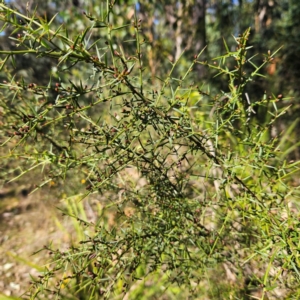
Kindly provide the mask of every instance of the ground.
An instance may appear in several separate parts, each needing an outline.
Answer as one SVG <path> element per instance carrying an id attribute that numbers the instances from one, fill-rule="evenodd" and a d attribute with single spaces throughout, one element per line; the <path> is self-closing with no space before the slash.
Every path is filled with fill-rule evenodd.
<path id="1" fill-rule="evenodd" d="M 68 243 L 69 236 L 66 232 L 59 229 L 58 225 L 67 222 L 66 218 L 62 217 L 60 212 L 55 207 L 60 204 L 57 198 L 49 196 L 51 192 L 50 189 L 36 192 L 32 194 L 18 192 L 12 193 L 4 193 L 3 190 L 17 189 L 17 187 L 7 187 L 0 192 L 0 300 L 2 295 L 20 297 L 30 287 L 30 275 L 37 276 L 39 271 L 47 262 L 47 255 L 41 254 L 31 255 L 36 251 L 42 248 L 50 242 L 59 241 L 60 245 L 65 242 Z"/>

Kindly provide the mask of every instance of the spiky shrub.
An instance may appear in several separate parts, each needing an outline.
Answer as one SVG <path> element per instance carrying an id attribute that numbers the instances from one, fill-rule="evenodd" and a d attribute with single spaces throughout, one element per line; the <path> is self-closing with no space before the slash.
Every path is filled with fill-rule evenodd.
<path id="1" fill-rule="evenodd" d="M 298 162 L 286 162 L 287 152 L 280 152 L 281 136 L 271 131 L 278 118 L 288 109 L 276 107 L 282 97 L 262 95 L 260 99 L 251 99 L 251 91 L 245 92 L 245 88 L 258 76 L 263 66 L 271 62 L 275 54 L 268 53 L 259 67 L 247 55 L 247 40 L 250 30 L 235 39 L 237 46 L 236 51 L 230 51 L 225 42 L 226 53 L 215 59 L 213 64 L 199 61 L 201 53 L 197 54 L 185 74 L 176 76 L 180 60 L 171 63 L 171 69 L 164 79 L 154 82 L 147 74 L 147 62 L 142 56 L 143 45 L 147 45 L 141 34 L 142 22 L 135 16 L 131 24 L 115 24 L 114 5 L 107 2 L 100 17 L 84 14 L 91 23 L 79 36 L 69 32 L 62 26 L 58 27 L 34 14 L 21 14 L 2 3 L 0 17 L 4 25 L 13 28 L 12 35 L 17 44 L 17 49 L 0 52 L 3 58 L 1 68 L 8 78 L 2 83 L 1 106 L 2 122 L 1 137 L 2 147 L 10 151 L 5 161 L 18 159 L 18 171 L 13 180 L 41 167 L 43 175 L 37 189 L 47 183 L 65 180 L 64 186 L 72 185 L 75 178 L 85 176 L 86 190 L 75 197 L 83 202 L 92 197 L 101 202 L 101 208 L 94 222 L 74 208 L 63 212 L 77 219 L 82 236 L 67 249 L 56 249 L 49 245 L 44 247 L 50 262 L 41 275 L 33 280 L 27 296 L 33 299 L 46 299 L 53 297 L 67 299 L 109 299 L 126 295 L 138 299 L 161 296 L 170 297 L 207 297 L 214 298 L 243 297 L 249 292 L 243 281 L 258 283 L 263 294 L 279 287 L 296 293 L 299 282 L 299 255 L 298 210 L 295 203 L 297 188 L 288 184 L 292 174 L 298 172 Z M 40 57 L 48 57 L 57 62 L 56 83 L 50 78 L 48 85 L 44 86 L 11 76 L 7 63 L 24 54 Z M 228 80 L 228 90 L 214 95 L 197 81 L 193 69 L 199 64 L 215 69 L 222 80 Z M 265 110 L 265 120 L 259 124 L 254 114 L 260 110 Z M 134 32 L 134 46 L 124 43 L 128 32 Z M 90 40 L 94 29 L 99 31 L 98 39 Z M 71 75 L 81 72 L 80 80 Z M 222 281 L 215 273 L 224 274 Z"/>

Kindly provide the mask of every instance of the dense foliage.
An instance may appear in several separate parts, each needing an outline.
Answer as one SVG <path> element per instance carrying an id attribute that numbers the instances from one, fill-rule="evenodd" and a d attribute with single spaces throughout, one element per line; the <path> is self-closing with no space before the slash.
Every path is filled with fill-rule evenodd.
<path id="1" fill-rule="evenodd" d="M 2 161 L 1 175 L 9 180 L 20 180 L 34 172 L 40 171 L 36 190 L 47 184 L 61 183 L 64 188 L 66 206 L 62 208 L 63 213 L 78 221 L 78 237 L 67 249 L 57 249 L 51 243 L 42 249 L 49 257 L 49 264 L 38 278 L 32 278 L 32 285 L 24 297 L 35 299 L 109 299 L 127 297 L 131 299 L 162 299 L 205 298 L 215 299 L 246 298 L 259 288 L 261 297 L 299 295 L 299 183 L 295 178 L 299 171 L 298 155 L 297 145 L 290 146 L 290 139 L 299 119 L 292 120 L 285 125 L 280 121 L 289 110 L 290 98 L 280 93 L 279 83 L 271 91 L 261 72 L 272 72 L 274 62 L 281 59 L 276 49 L 257 56 L 249 44 L 252 31 L 243 24 L 233 30 L 223 26 L 240 9 L 239 16 L 243 16 L 242 5 L 231 4 L 222 12 L 217 4 L 206 11 L 204 1 L 154 4 L 141 0 L 135 10 L 130 0 L 117 4 L 107 1 L 99 1 L 99 5 L 90 6 L 79 19 L 78 10 L 70 6 L 70 13 L 42 15 L 32 8 L 22 6 L 17 9 L 0 3 L 3 39 L 10 37 L 11 44 L 0 52 L 2 77 L 0 100 Z M 240 31 L 228 42 L 222 39 L 222 46 L 214 44 L 204 49 L 215 26 L 219 26 L 220 34 Z M 92 199 L 98 203 L 89 207 L 93 212 L 93 219 L 82 208 L 81 203 Z M 266 28 L 259 33 L 268 34 L 266 14 L 258 26 Z M 219 22 L 209 21 L 194 25 L 207 14 L 207 19 L 219 17 Z M 167 39 L 162 37 L 166 28 L 172 28 Z M 218 51 L 224 53 L 213 59 L 209 58 Z M 184 41 L 183 32 L 189 37 Z M 245 6 L 253 5 L 246 1 Z"/>

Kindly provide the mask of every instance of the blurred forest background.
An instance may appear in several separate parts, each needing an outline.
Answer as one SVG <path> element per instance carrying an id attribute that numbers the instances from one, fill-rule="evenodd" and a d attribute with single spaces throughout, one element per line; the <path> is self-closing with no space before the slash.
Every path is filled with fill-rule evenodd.
<path id="1" fill-rule="evenodd" d="M 258 55 L 252 60 L 261 63 L 264 59 L 263 53 L 272 53 L 280 49 L 274 60 L 262 72 L 268 79 L 257 79 L 247 86 L 247 92 L 251 100 L 265 96 L 283 98 L 283 106 L 292 105 L 275 129 L 277 135 L 289 128 L 290 132 L 285 138 L 285 144 L 290 160 L 300 160 L 299 142 L 300 128 L 299 123 L 300 99 L 300 0 L 219 0 L 157 1 L 145 0 L 139 1 L 115 1 L 115 18 L 122 24 L 130 22 L 133 18 L 135 11 L 143 23 L 142 34 L 147 44 L 143 59 L 145 67 L 148 71 L 149 84 L 157 85 L 157 78 L 163 78 L 170 68 L 170 61 L 174 62 L 183 54 L 179 68 L 175 72 L 175 76 L 185 71 L 196 54 L 205 48 L 200 60 L 211 62 L 211 59 L 225 53 L 224 38 L 234 51 L 235 44 L 233 36 L 237 36 L 250 27 L 251 32 L 248 44 L 254 46 L 247 51 Z M 11 178 L 18 167 L 18 161 L 11 159 L 1 161 L 0 176 L 1 183 L 0 190 L 0 243 L 0 289 L 8 295 L 21 293 L 30 279 L 23 274 L 32 268 L 39 270 L 37 258 L 25 259 L 24 257 L 40 247 L 50 239 L 59 239 L 63 242 L 73 238 L 68 233 L 68 226 L 55 212 L 55 207 L 65 194 L 77 194 L 85 180 L 78 175 L 66 186 L 61 183 L 50 181 L 43 191 L 27 196 L 32 189 L 32 180 L 37 181 L 33 174 L 19 178 L 18 184 L 6 182 Z M 74 34 L 82 32 L 90 22 L 84 15 L 99 15 L 102 8 L 97 0 L 31 1 L 12 0 L 5 2 L 22 12 L 37 10 L 37 14 L 49 20 L 57 14 L 53 22 L 58 25 L 63 24 Z M 64 82 L 64 77 L 77 81 L 87 76 L 89 69 L 70 69 L 69 74 L 59 72 L 56 61 L 46 58 L 40 58 L 38 65 L 34 57 L 27 55 L 15 57 L 15 64 L 11 69 L 11 75 L 39 85 L 48 85 L 50 74 L 53 82 Z M 228 85 L 223 76 L 214 77 L 218 72 L 197 64 L 196 80 L 212 92 L 222 91 L 227 92 Z M 16 49 L 16 40 L 6 38 L 11 32 L 9 27 L 0 34 L 0 50 Z M 121 40 L 131 39 L 130 30 L 118 32 Z M 263 123 L 265 119 L 264 110 L 258 110 L 256 116 L 258 123 Z M 91 36 L 91 41 L 101 39 L 100 32 Z M 0 82 L 7 80 L 7 74 L 0 72 Z M 65 230 L 57 237 L 57 227 Z M 130 42 L 128 44 L 126 52 L 130 52 Z M 53 235 L 48 235 L 49 228 Z M 48 202 L 40 202 L 44 198 Z M 0 112 L 0 127 L 2 121 Z"/>

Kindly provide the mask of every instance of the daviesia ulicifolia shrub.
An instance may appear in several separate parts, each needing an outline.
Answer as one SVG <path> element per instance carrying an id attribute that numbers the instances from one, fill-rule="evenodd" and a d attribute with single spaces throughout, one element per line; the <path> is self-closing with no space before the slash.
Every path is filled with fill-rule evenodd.
<path id="1" fill-rule="evenodd" d="M 284 136 L 275 130 L 278 119 L 288 108 L 277 108 L 277 102 L 285 100 L 280 96 L 262 94 L 260 99 L 251 99 L 251 90 L 245 90 L 277 53 L 270 52 L 260 58 L 261 62 L 247 56 L 249 29 L 235 39 L 237 49 L 231 52 L 225 42 L 226 53 L 210 62 L 201 61 L 201 53 L 195 55 L 185 73 L 178 74 L 181 58 L 170 62 L 170 69 L 164 78 L 151 78 L 143 51 L 148 45 L 142 34 L 142 23 L 136 13 L 132 21 L 121 23 L 114 13 L 114 3 L 106 1 L 101 14 L 83 13 L 88 26 L 81 33 L 69 32 L 65 25 L 58 26 L 33 12 L 21 13 L 1 2 L 0 13 L 3 33 L 8 27 L 15 42 L 15 49 L 0 51 L 2 75 L 6 79 L 1 85 L 1 139 L 3 158 L 11 180 L 21 180 L 32 172 L 42 171 L 36 189 L 53 182 L 63 182 L 70 201 L 87 201 L 93 199 L 101 203 L 95 222 L 74 210 L 63 209 L 64 213 L 77 220 L 84 236 L 63 250 L 46 244 L 43 249 L 49 257 L 49 264 L 38 278 L 34 278 L 26 296 L 32 299 L 47 299 L 52 296 L 61 299 L 112 299 L 127 295 L 138 299 L 150 297 L 145 286 L 151 286 L 151 295 L 196 298 L 201 294 L 210 298 L 243 297 L 248 293 L 248 285 L 253 282 L 262 289 L 262 295 L 275 293 L 277 287 L 296 294 L 299 283 L 299 248 L 297 188 L 289 184 L 291 176 L 299 171 L 298 162 L 288 162 L 287 157 L 281 150 Z M 33 55 L 38 63 L 47 57 L 56 65 L 49 74 L 49 84 L 30 82 L 11 70 L 18 56 Z M 197 82 L 197 65 L 202 65 L 215 71 L 221 80 L 228 82 L 228 89 L 212 95 L 208 84 Z M 265 120 L 258 122 L 255 115 L 260 109 L 266 112 Z M 76 186 L 72 192 L 67 186 Z M 221 280 L 215 274 L 223 274 Z"/>

